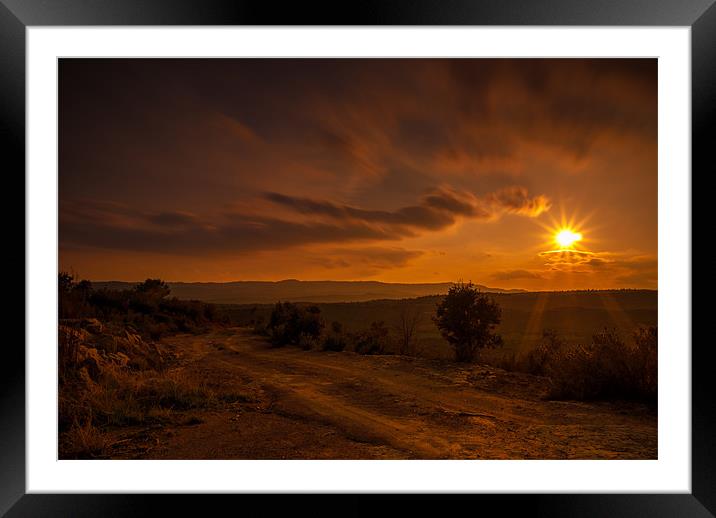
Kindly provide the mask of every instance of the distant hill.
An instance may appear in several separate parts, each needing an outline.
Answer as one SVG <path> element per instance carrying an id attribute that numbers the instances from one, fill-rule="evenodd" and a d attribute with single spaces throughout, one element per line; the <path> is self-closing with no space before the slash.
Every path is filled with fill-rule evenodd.
<path id="1" fill-rule="evenodd" d="M 224 304 L 273 303 L 279 300 L 295 302 L 360 302 L 381 299 L 400 299 L 445 294 L 453 283 L 425 283 L 421 284 L 387 283 L 372 281 L 312 281 L 284 280 L 275 282 L 263 281 L 242 281 L 222 283 L 198 283 L 168 282 L 174 296 L 181 299 L 191 299 Z M 133 287 L 136 283 L 117 281 L 99 281 L 92 284 L 97 288 L 126 289 Z M 518 293 L 526 290 L 506 290 L 478 285 L 481 290 L 493 293 Z"/>

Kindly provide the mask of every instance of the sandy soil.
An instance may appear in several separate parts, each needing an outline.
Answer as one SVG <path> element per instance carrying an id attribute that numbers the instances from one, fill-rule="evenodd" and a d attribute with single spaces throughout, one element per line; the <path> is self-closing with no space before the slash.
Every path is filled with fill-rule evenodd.
<path id="1" fill-rule="evenodd" d="M 638 404 L 562 402 L 544 400 L 548 383 L 542 378 L 481 366 L 460 366 L 451 362 L 392 356 L 362 356 L 351 353 L 304 351 L 294 347 L 272 348 L 263 340 L 240 328 L 206 335 L 172 337 L 166 341 L 178 356 L 177 368 L 208 383 L 220 394 L 227 394 L 227 402 L 209 411 L 192 411 L 182 424 L 116 430 L 114 458 L 191 459 L 622 459 L 653 459 L 657 457 L 657 418 L 654 412 Z"/>

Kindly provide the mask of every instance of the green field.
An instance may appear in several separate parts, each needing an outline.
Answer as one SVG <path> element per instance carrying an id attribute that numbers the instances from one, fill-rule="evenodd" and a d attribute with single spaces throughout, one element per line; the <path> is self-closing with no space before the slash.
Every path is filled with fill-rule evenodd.
<path id="1" fill-rule="evenodd" d="M 502 321 L 496 330 L 503 338 L 505 351 L 519 353 L 529 350 L 541 337 L 544 329 L 552 329 L 570 343 L 587 343 L 594 333 L 605 328 L 616 330 L 625 340 L 630 341 L 633 330 L 640 326 L 657 326 L 657 292 L 650 290 L 606 290 L 599 291 L 497 293 L 492 295 L 502 308 Z M 366 328 L 374 321 L 382 321 L 390 328 L 397 326 L 402 312 L 421 314 L 418 329 L 418 346 L 425 356 L 439 358 L 451 356 L 451 350 L 432 321 L 436 306 L 442 297 L 437 295 L 417 298 L 394 300 L 377 300 L 362 302 L 317 303 L 326 322 L 340 321 L 346 331 L 353 332 Z M 272 304 L 228 304 L 219 306 L 237 325 L 250 325 L 257 319 L 267 319 L 272 309 Z"/>

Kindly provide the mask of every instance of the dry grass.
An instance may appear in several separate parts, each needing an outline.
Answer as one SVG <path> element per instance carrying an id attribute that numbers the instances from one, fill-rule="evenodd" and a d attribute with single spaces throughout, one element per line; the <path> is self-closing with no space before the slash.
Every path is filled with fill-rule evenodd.
<path id="1" fill-rule="evenodd" d="M 205 382 L 191 379 L 178 370 L 165 372 L 147 371 L 132 371 L 127 369 L 105 368 L 97 381 L 69 387 L 63 393 L 60 412 L 65 423 L 87 417 L 87 413 L 77 414 L 82 408 L 91 410 L 93 423 L 100 425 L 117 425 L 138 424 L 168 415 L 168 411 L 210 407 L 217 402 L 217 395 Z"/>
<path id="2" fill-rule="evenodd" d="M 139 371 L 107 364 L 95 381 L 91 379 L 84 368 L 69 376 L 60 386 L 59 414 L 60 434 L 60 458 L 97 458 L 106 455 L 111 446 L 106 432 L 125 426 L 158 424 L 183 424 L 199 422 L 199 418 L 186 412 L 216 407 L 238 401 L 247 401 L 252 398 L 248 395 L 209 386 L 205 380 L 196 378 L 179 369 L 158 372 L 153 370 Z"/>
<path id="3" fill-rule="evenodd" d="M 67 431 L 60 435 L 60 458 L 79 459 L 86 458 L 102 458 L 107 456 L 110 442 L 106 434 L 101 431 L 89 420 L 83 425 L 76 423 Z"/>
<path id="4" fill-rule="evenodd" d="M 658 351 L 657 328 L 639 328 L 634 334 L 633 344 L 625 343 L 615 331 L 605 330 L 594 335 L 591 342 L 585 345 L 567 345 L 555 332 L 547 331 L 540 343 L 526 354 L 517 357 L 514 353 L 486 355 L 481 358 L 482 362 L 511 371 L 520 371 L 547 377 L 552 381 L 549 397 L 557 399 L 594 400 L 610 400 L 629 399 L 655 402 L 657 394 L 657 361 Z"/>
<path id="5" fill-rule="evenodd" d="M 208 408 L 214 406 L 220 401 L 215 392 L 203 383 L 187 378 L 177 371 L 162 373 L 151 371 L 134 371 L 115 369 L 105 369 L 97 383 L 66 385 L 61 393 L 60 408 L 60 458 L 97 458 L 108 455 L 111 444 L 105 432 L 118 427 L 158 423 L 173 424 L 183 424 L 190 420 L 196 421 L 196 417 L 190 418 L 184 415 L 186 410 Z"/>

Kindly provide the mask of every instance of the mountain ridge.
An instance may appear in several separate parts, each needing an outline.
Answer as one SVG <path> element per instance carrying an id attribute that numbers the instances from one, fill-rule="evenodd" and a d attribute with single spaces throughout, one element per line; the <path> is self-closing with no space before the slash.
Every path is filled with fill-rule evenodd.
<path id="1" fill-rule="evenodd" d="M 398 299 L 445 294 L 454 283 L 449 282 L 437 283 L 388 283 L 377 281 L 302 281 L 294 279 L 285 279 L 278 281 L 178 282 L 167 282 L 172 291 L 172 295 L 182 299 L 195 299 L 207 302 L 233 304 L 276 302 L 278 300 L 294 302 L 359 302 L 378 299 Z M 133 288 L 138 282 L 118 281 L 92 281 L 95 288 L 123 289 Z M 493 293 L 526 293 L 521 289 L 505 289 L 476 285 L 482 291 Z"/>

